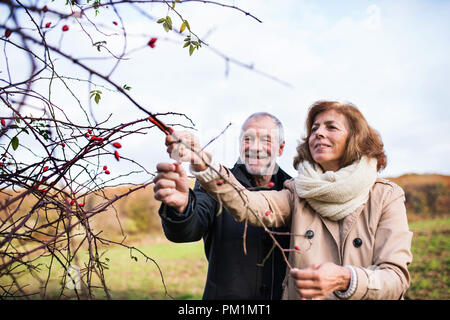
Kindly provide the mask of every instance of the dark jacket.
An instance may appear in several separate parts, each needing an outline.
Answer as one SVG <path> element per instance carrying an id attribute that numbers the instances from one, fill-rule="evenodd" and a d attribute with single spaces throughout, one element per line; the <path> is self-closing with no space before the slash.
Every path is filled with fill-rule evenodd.
<path id="1" fill-rule="evenodd" d="M 185 213 L 179 214 L 173 208 L 162 204 L 159 211 L 162 220 L 162 224 L 166 237 L 173 242 L 188 242 L 197 241 L 203 238 L 205 251 L 209 264 L 203 299 L 281 299 L 282 291 L 282 283 L 285 275 L 286 265 L 278 248 L 276 248 L 265 262 L 263 266 L 259 266 L 271 250 L 274 242 L 262 228 L 248 225 L 247 229 L 246 244 L 247 252 L 245 256 L 243 248 L 244 223 L 237 222 L 225 209 L 218 215 L 220 208 L 219 203 L 200 188 L 197 182 L 193 190 L 190 190 L 188 206 Z M 247 171 L 244 164 L 236 164 L 231 170 L 240 183 L 246 187 L 257 190 L 254 179 Z M 282 190 L 283 182 L 291 177 L 278 167 L 271 181 L 275 183 L 271 190 Z M 283 248 L 289 248 L 289 236 L 276 236 L 277 240 Z M 273 231 L 288 232 L 288 228 L 272 228 Z"/>

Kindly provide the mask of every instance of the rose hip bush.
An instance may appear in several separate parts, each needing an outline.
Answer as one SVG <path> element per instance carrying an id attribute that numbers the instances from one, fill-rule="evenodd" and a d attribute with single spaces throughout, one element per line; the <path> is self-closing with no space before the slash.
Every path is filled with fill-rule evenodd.
<path id="1" fill-rule="evenodd" d="M 34 297 L 48 298 L 47 289 L 53 268 L 62 268 L 60 297 L 95 298 L 94 289 L 102 288 L 107 299 L 111 297 L 104 272 L 110 263 L 102 254 L 101 247 L 114 244 L 129 248 L 131 259 L 136 260 L 138 254 L 157 265 L 155 261 L 137 248 L 125 244 L 126 233 L 121 242 L 102 237 L 102 230 L 93 229 L 92 218 L 104 212 L 120 199 L 152 184 L 153 173 L 127 155 L 126 138 L 160 131 L 169 134 L 173 131 L 160 120 L 169 117 L 177 119 L 171 126 L 181 125 L 188 128 L 194 125 L 186 115 L 171 112 L 153 113 L 141 104 L 133 94 L 131 86 L 118 81 L 114 76 L 119 64 L 132 63 L 129 53 L 141 50 L 157 50 L 163 35 L 169 32 L 179 36 L 180 49 L 187 48 L 189 56 L 206 45 L 197 35 L 182 12 L 183 1 L 70 1 L 28 1 L 0 0 L 0 42 L 3 53 L 0 65 L 0 298 Z M 94 108 L 101 105 L 107 94 L 120 95 L 126 102 L 122 107 L 141 115 L 125 123 L 118 123 L 110 117 L 96 118 Z M 121 13 L 132 8 L 137 16 L 157 25 L 161 33 L 148 35 L 138 48 L 128 48 L 127 25 L 131 16 Z M 116 179 L 134 176 L 144 177 L 142 183 L 130 185 L 126 192 L 115 195 L 105 195 L 104 186 L 114 186 Z M 80 266 L 81 285 L 70 285 L 72 266 Z M 253 18 L 257 18 L 237 7 L 212 1 L 201 1 L 201 5 L 217 5 L 230 8 Z M 148 3 L 164 6 L 168 12 L 163 16 L 153 16 Z M 29 291 L 29 284 L 23 281 L 24 275 L 31 275 L 39 284 L 38 292 Z M 119 173 L 110 166 L 115 161 L 126 162 L 128 170 Z M 85 201 L 93 193 L 104 200 L 94 206 Z M 118 50 L 108 45 L 113 37 L 123 44 Z M 81 252 L 88 252 L 88 261 L 80 263 Z M 228 63 L 234 61 L 216 50 L 217 54 Z M 77 46 L 83 49 L 79 53 L 70 49 Z M 165 148 L 162 144 L 148 148 Z M 161 285 L 165 286 L 162 272 Z M 86 54 L 93 55 L 86 60 Z"/>

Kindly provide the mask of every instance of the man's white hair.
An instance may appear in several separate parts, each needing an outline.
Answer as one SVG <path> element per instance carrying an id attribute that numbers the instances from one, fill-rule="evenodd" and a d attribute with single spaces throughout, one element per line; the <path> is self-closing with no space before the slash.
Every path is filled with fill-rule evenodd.
<path id="1" fill-rule="evenodd" d="M 245 125 L 252 120 L 255 120 L 261 118 L 267 117 L 271 119 L 276 124 L 278 131 L 278 136 L 280 145 L 284 140 L 284 129 L 282 124 L 280 120 L 275 116 L 269 113 L 265 112 L 256 112 L 258 113 L 254 113 L 247 118 L 244 122 L 241 128 L 241 136 L 240 134 L 241 138 Z"/>

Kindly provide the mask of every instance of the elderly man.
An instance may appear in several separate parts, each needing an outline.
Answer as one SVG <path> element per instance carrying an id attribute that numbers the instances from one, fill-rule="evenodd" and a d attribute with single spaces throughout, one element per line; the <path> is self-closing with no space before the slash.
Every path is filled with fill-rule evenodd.
<path id="1" fill-rule="evenodd" d="M 173 242 L 188 242 L 197 241 L 203 238 L 205 251 L 209 264 L 203 299 L 281 299 L 282 284 L 285 274 L 286 265 L 279 250 L 273 250 L 273 241 L 263 229 L 248 225 L 246 232 L 246 254 L 243 249 L 243 239 L 245 224 L 237 222 L 225 209 L 220 213 L 220 204 L 205 192 L 196 184 L 194 190 L 190 190 L 186 173 L 181 166 L 168 163 L 157 164 L 158 174 L 155 178 L 155 199 L 162 201 L 159 212 L 166 237 Z M 268 113 L 254 113 L 244 122 L 240 137 L 240 159 L 231 170 L 243 186 L 254 189 L 262 188 L 281 190 L 285 180 L 292 178 L 276 164 L 276 158 L 282 155 L 285 144 L 282 124 L 276 117 Z M 289 248 L 289 236 L 275 236 L 283 248 Z M 273 228 L 273 231 L 288 232 L 286 228 Z"/>

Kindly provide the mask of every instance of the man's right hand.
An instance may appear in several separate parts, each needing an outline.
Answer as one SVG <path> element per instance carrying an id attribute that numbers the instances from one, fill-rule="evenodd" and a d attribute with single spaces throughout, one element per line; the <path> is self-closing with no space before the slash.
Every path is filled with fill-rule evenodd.
<path id="1" fill-rule="evenodd" d="M 154 179 L 154 195 L 155 199 L 161 201 L 167 205 L 172 207 L 180 213 L 184 213 L 188 204 L 189 196 L 189 182 L 185 171 L 180 164 L 175 163 L 157 163 L 157 170 L 158 173 Z"/>

